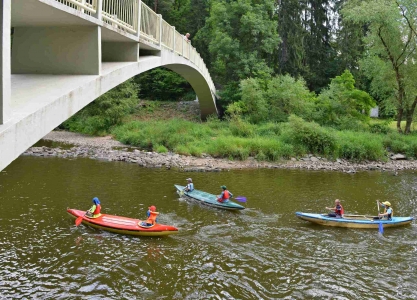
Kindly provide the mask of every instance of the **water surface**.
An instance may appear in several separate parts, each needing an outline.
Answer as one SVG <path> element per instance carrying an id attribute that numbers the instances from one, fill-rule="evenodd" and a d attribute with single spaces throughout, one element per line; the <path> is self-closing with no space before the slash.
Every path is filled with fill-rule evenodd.
<path id="1" fill-rule="evenodd" d="M 187 173 L 171 170 L 141 168 L 133 164 L 82 159 L 72 160 L 22 156 L 0 173 L 0 279 L 0 298 L 27 299 L 295 299 L 417 299 L 417 293 L 417 228 L 415 224 L 401 228 L 386 229 L 382 237 L 377 230 L 365 230 L 323 227 L 297 219 L 294 212 L 324 212 L 324 207 L 333 205 L 335 197 L 341 199 L 347 213 L 377 214 L 376 199 L 392 202 L 396 216 L 417 215 L 417 178 L 415 172 L 402 173 L 398 176 L 377 171 L 348 174 L 325 171 L 271 170 L 242 170 L 214 173 Z M 104 213 L 144 219 L 148 205 L 155 205 L 160 213 L 159 222 L 176 226 L 181 230 L 178 235 L 162 238 L 129 237 L 100 231 L 82 225 L 75 227 L 74 220 L 66 214 L 66 208 L 88 209 L 94 196 L 100 197 Z M 186 184 L 185 179 L 191 176 L 197 189 L 219 194 L 221 185 L 225 184 L 234 194 L 247 197 L 246 210 L 238 212 L 223 211 L 179 199 L 173 184 Z"/>

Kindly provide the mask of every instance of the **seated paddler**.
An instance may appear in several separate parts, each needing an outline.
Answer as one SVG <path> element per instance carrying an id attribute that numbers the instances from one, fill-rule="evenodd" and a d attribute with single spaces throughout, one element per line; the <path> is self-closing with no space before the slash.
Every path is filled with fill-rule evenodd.
<path id="1" fill-rule="evenodd" d="M 328 216 L 331 217 L 342 218 L 344 214 L 344 210 L 342 205 L 341 204 L 339 199 L 336 199 L 335 202 L 335 207 L 327 207 L 325 208 L 334 212 L 329 213 Z"/>
<path id="2" fill-rule="evenodd" d="M 86 213 L 86 216 L 90 218 L 96 218 L 101 216 L 101 205 L 99 199 L 96 197 L 95 197 L 92 199 L 93 205 Z"/>
<path id="3" fill-rule="evenodd" d="M 187 179 L 187 184 L 185 188 L 184 189 L 185 192 L 192 192 L 194 189 L 194 185 L 192 181 L 192 178 L 187 178 L 186 181 Z"/>
<path id="4" fill-rule="evenodd" d="M 383 208 L 384 206 L 384 213 L 378 214 L 379 217 L 383 219 L 392 220 L 393 214 L 393 210 L 391 206 L 391 203 L 387 201 L 380 203 Z"/>
<path id="5" fill-rule="evenodd" d="M 229 201 L 229 199 L 233 197 L 233 194 L 229 191 L 228 191 L 226 186 L 224 185 L 221 186 L 222 192 L 219 196 L 218 195 L 217 201 L 221 203 L 224 203 Z"/>
<path id="6" fill-rule="evenodd" d="M 153 205 L 149 207 L 147 213 L 147 220 L 145 221 L 140 222 L 139 225 L 143 227 L 151 227 L 155 225 L 157 221 L 157 218 L 159 214 L 160 213 L 156 212 L 156 207 Z"/>

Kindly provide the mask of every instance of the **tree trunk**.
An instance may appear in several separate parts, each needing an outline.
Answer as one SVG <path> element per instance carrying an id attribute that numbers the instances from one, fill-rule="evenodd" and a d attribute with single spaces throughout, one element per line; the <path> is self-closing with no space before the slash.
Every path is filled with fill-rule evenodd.
<path id="1" fill-rule="evenodd" d="M 400 133 L 402 133 L 401 124 L 401 122 L 403 114 L 403 108 L 399 108 L 398 110 L 397 119 L 397 131 Z"/>
<path id="2" fill-rule="evenodd" d="M 409 110 L 407 110 L 406 115 L 406 121 L 405 134 L 409 134 L 411 131 L 411 126 L 413 119 L 414 112 L 417 104 L 417 97 L 416 97 L 411 106 Z"/>

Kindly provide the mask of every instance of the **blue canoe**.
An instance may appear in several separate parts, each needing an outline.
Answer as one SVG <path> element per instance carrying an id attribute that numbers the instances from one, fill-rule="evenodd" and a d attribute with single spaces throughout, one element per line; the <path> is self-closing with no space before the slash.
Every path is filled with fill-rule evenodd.
<path id="1" fill-rule="evenodd" d="M 341 218 L 330 217 L 326 214 L 304 213 L 300 212 L 296 212 L 296 216 L 304 220 L 314 223 L 327 226 L 341 227 L 354 228 L 373 228 L 378 229 L 381 222 L 384 228 L 402 226 L 410 224 L 414 218 L 412 217 L 392 217 L 392 220 L 380 219 L 376 216 L 358 215 L 345 215 Z"/>
<path id="2" fill-rule="evenodd" d="M 217 200 L 217 196 L 215 195 L 198 190 L 195 189 L 191 192 L 184 192 L 184 190 L 185 186 L 175 185 L 174 185 L 177 190 L 177 193 L 181 196 L 186 196 L 201 203 L 202 204 L 221 209 L 232 210 L 243 210 L 245 207 L 229 200 L 228 202 L 222 203 L 218 202 Z"/>

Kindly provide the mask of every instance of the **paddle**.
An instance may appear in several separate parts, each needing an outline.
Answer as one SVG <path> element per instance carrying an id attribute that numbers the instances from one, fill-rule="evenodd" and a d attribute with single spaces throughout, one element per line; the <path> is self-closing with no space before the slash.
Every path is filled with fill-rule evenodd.
<path id="1" fill-rule="evenodd" d="M 78 227 L 81 223 L 83 219 L 83 216 L 87 215 L 86 214 L 86 213 L 82 216 L 78 217 L 75 221 L 75 225 Z"/>
<path id="2" fill-rule="evenodd" d="M 383 234 L 383 230 L 384 231 L 382 222 L 379 222 L 379 224 L 378 229 L 380 234 Z M 378 213 L 378 217 L 380 221 L 380 215 L 379 217 L 380 211 L 379 200 L 377 200 Z"/>
<path id="3" fill-rule="evenodd" d="M 235 199 L 240 202 L 246 202 L 247 200 L 247 198 L 242 196 L 237 196 Z"/>
<path id="4" fill-rule="evenodd" d="M 379 222 L 379 233 L 383 234 L 383 230 L 384 231 L 382 222 Z"/>

